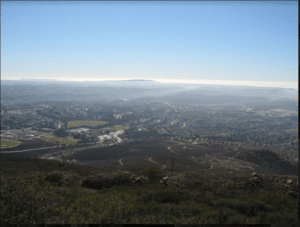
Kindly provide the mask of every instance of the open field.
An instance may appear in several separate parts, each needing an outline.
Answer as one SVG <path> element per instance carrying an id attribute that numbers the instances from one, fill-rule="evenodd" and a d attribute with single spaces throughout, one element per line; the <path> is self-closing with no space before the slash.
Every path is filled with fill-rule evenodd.
<path id="1" fill-rule="evenodd" d="M 19 145 L 20 143 L 16 141 L 4 140 L 1 139 L 1 146 L 0 148 L 3 149 L 15 147 Z"/>
<path id="2" fill-rule="evenodd" d="M 298 128 L 294 128 L 296 129 L 291 129 L 285 131 L 289 132 L 298 132 Z"/>
<path id="3" fill-rule="evenodd" d="M 125 129 L 123 130 L 128 129 L 130 128 L 127 126 L 120 125 L 117 125 L 110 127 L 114 130 L 118 130 Z"/>
<path id="4" fill-rule="evenodd" d="M 43 137 L 43 141 L 44 139 L 45 141 L 55 143 L 68 145 L 73 144 L 77 144 L 78 141 L 80 141 L 80 139 L 75 139 L 72 137 L 71 136 L 67 137 L 62 137 L 62 138 L 54 136 L 55 135 L 45 135 L 47 136 Z"/>
<path id="5" fill-rule="evenodd" d="M 284 112 L 288 114 L 298 114 L 298 111 L 285 109 L 277 108 L 279 109 L 271 109 L 270 111 L 280 112 L 284 113 Z"/>
<path id="6" fill-rule="evenodd" d="M 76 127 L 79 126 L 90 126 L 94 127 L 100 125 L 104 125 L 108 123 L 109 122 L 101 121 L 70 121 L 69 123 L 68 121 L 67 127 L 70 128 Z"/>

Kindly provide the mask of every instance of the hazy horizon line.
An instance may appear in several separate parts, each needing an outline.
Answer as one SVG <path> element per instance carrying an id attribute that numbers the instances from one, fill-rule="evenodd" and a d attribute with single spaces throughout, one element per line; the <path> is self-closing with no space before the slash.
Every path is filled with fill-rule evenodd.
<path id="1" fill-rule="evenodd" d="M 266 87 L 287 88 L 292 88 L 298 90 L 298 82 L 282 81 L 256 81 L 234 80 L 218 80 L 184 79 L 167 79 L 147 78 L 148 79 L 141 78 L 91 78 L 79 79 L 71 78 L 73 79 L 67 78 L 51 78 L 46 79 L 42 78 L 23 78 L 18 78 L 0 79 L 3 80 L 39 80 L 43 81 L 44 80 L 48 80 L 66 82 L 87 82 L 110 81 L 119 81 L 138 80 L 153 81 L 163 83 L 175 83 L 179 84 L 208 85 L 242 86 L 257 87 Z"/>

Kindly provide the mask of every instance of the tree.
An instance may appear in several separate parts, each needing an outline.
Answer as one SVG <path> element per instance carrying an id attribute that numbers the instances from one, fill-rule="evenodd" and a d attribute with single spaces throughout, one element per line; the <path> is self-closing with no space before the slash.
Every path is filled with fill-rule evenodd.
<path id="1" fill-rule="evenodd" d="M 55 129 L 54 122 L 52 121 L 50 121 L 48 125 L 48 129 L 49 128 Z"/>
<path id="2" fill-rule="evenodd" d="M 67 133 L 65 129 L 61 128 L 55 131 L 54 132 L 55 136 L 60 137 L 65 137 L 69 135 L 68 131 Z"/>
<path id="3" fill-rule="evenodd" d="M 149 178 L 150 181 L 153 182 L 154 182 L 162 178 L 163 176 L 161 170 L 157 168 L 149 167 L 151 168 L 148 168 L 142 171 L 142 174 Z"/>

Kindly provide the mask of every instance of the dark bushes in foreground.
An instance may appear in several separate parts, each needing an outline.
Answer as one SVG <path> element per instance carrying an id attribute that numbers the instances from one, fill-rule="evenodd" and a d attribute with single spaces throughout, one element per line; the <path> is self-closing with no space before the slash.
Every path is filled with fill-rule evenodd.
<path id="1" fill-rule="evenodd" d="M 158 191 L 151 191 L 144 195 L 143 196 L 143 202 L 145 203 L 149 201 L 155 201 L 159 203 L 173 203 L 178 204 L 181 200 L 181 196 L 177 193 L 179 192 L 167 190 L 160 190 Z"/>
<path id="2" fill-rule="evenodd" d="M 131 185 L 132 183 L 130 176 L 127 175 L 123 173 L 119 172 L 119 173 L 114 175 L 112 178 L 106 177 L 104 177 L 100 175 L 94 176 L 90 176 L 83 180 L 81 186 L 84 187 L 96 190 L 99 190 L 103 188 L 109 188 L 115 185 Z"/>
<path id="3" fill-rule="evenodd" d="M 62 173 L 58 171 L 57 171 L 47 174 L 45 180 L 49 182 L 58 186 L 62 186 L 64 182 L 63 179 L 64 178 Z"/>
<path id="4" fill-rule="evenodd" d="M 143 175 L 149 178 L 150 182 L 156 182 L 164 177 L 163 172 L 158 168 L 150 167 L 142 171 L 142 175 Z"/>
<path id="5" fill-rule="evenodd" d="M 100 176 L 92 176 L 88 177 L 84 180 L 83 181 L 81 185 L 83 186 L 81 187 L 91 188 L 89 189 L 99 190 L 103 188 L 103 187 L 107 187 L 111 185 L 111 181 L 107 179 L 106 180 L 103 176 L 99 175 Z"/>
<path id="6" fill-rule="evenodd" d="M 89 176 L 81 184 L 99 191 L 94 191 L 80 187 L 60 185 L 61 180 L 60 175 L 35 175 L 25 178 L 18 178 L 2 177 L 1 182 L 0 207 L 0 216 L 1 224 L 36 224 L 40 223 L 55 224 L 79 224 L 92 223 L 107 224 L 111 223 L 134 224 L 165 224 L 169 223 L 188 224 L 265 224 L 273 223 L 280 224 L 299 224 L 297 201 L 287 196 L 282 196 L 270 192 L 257 196 L 225 187 L 216 189 L 207 184 L 202 188 L 208 191 L 198 190 L 193 191 L 186 189 L 181 189 L 170 186 L 157 185 L 137 186 L 127 185 L 127 175 L 120 172 L 111 178 L 107 178 L 99 175 Z"/>
<path id="7" fill-rule="evenodd" d="M 62 223 L 55 218 L 54 214 L 55 208 L 59 204 L 59 199 L 57 191 L 53 186 L 45 180 L 45 176 L 42 176 L 35 179 L 26 179 L 28 180 L 13 178 L 9 178 L 3 177 L 1 182 L 0 207 L 0 218 L 2 224 L 25 224 L 48 223 Z"/>

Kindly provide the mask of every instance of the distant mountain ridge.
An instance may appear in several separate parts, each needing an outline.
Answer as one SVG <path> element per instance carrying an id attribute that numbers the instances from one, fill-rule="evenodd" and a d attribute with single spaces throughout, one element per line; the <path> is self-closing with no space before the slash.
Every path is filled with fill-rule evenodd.
<path id="1" fill-rule="evenodd" d="M 132 80 L 88 81 L 83 82 L 47 80 L 1 80 L 1 101 L 6 102 L 26 102 L 52 100 L 62 101 L 89 100 L 102 100 L 107 99 L 111 100 L 118 99 L 131 99 L 151 97 L 159 98 L 160 97 L 168 97 L 177 101 L 181 101 L 185 103 L 193 102 L 197 103 L 202 100 L 207 100 L 206 102 L 222 103 L 225 102 L 234 102 L 249 99 L 264 101 L 262 99 L 274 100 L 285 99 L 298 100 L 298 90 L 290 88 L 275 88 L 255 87 L 215 85 L 189 84 L 164 83 L 152 80 L 134 79 Z"/>

